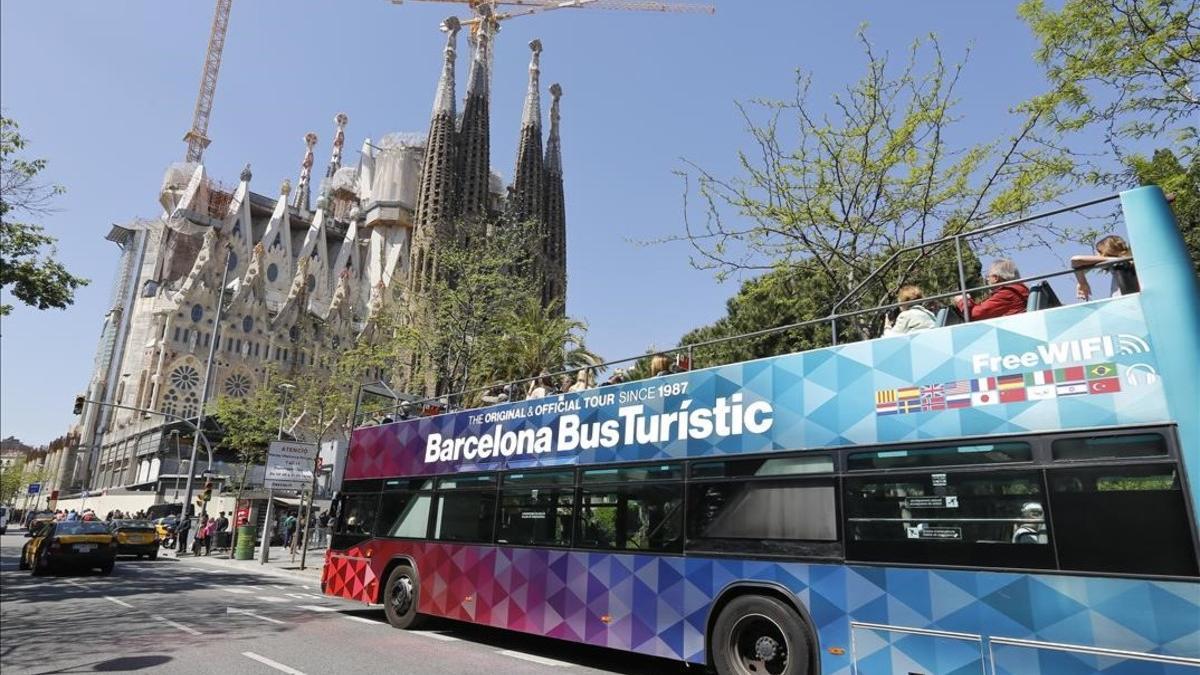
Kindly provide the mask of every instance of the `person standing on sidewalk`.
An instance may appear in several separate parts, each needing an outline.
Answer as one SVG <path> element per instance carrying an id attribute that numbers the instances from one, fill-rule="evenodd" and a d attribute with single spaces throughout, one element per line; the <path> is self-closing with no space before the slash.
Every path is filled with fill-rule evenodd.
<path id="1" fill-rule="evenodd" d="M 190 519 L 186 515 L 180 517 L 177 523 L 175 535 L 177 544 L 177 554 L 181 556 L 186 553 L 188 545 L 188 536 L 190 528 Z"/>
<path id="2" fill-rule="evenodd" d="M 317 542 L 316 544 L 317 548 L 324 548 L 326 544 L 327 529 L 329 525 L 329 510 L 324 510 L 318 515 L 316 525 Z"/>

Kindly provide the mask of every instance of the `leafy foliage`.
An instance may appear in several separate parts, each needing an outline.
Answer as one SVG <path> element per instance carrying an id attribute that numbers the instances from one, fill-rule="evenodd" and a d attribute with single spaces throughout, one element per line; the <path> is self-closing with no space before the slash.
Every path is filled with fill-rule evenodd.
<path id="1" fill-rule="evenodd" d="M 1034 58 L 1044 67 L 1052 89 L 1030 104 L 1045 111 L 1057 131 L 1073 131 L 1095 125 L 1104 129 L 1109 145 L 1119 150 L 1120 141 L 1156 135 L 1172 129 L 1193 147 L 1198 138 L 1195 124 L 1200 110 L 1200 94 L 1194 87 L 1200 72 L 1200 0 L 1066 0 L 1057 11 L 1048 9 L 1044 0 L 1025 0 L 1019 7 L 1019 15 L 1029 24 L 1040 44 Z"/>
<path id="2" fill-rule="evenodd" d="M 1135 156 L 1130 159 L 1130 165 L 1138 182 L 1143 185 L 1156 184 L 1166 193 L 1174 198 L 1172 205 L 1179 227 L 1195 269 L 1200 275 L 1200 156 L 1193 155 L 1190 164 L 1185 167 L 1170 149 L 1158 149 L 1151 158 Z"/>
<path id="3" fill-rule="evenodd" d="M 0 289 L 6 290 L 23 303 L 38 309 L 64 308 L 74 303 L 74 290 L 89 283 L 87 279 L 70 274 L 64 266 L 53 257 L 55 238 L 47 234 L 41 225 L 15 221 L 19 215 L 35 217 L 49 213 L 51 200 L 65 190 L 60 186 L 49 186 L 39 182 L 38 176 L 46 167 L 46 159 L 29 160 L 16 155 L 26 147 L 27 141 L 19 134 L 17 122 L 0 116 Z M 0 303 L 0 316 L 8 315 L 14 307 Z"/>
<path id="4" fill-rule="evenodd" d="M 1072 166 L 1058 149 L 1035 138 L 1037 114 L 1021 117 L 1015 135 L 1001 141 L 956 147 L 948 143 L 957 122 L 955 89 L 964 66 L 946 64 L 936 37 L 915 42 L 905 64 L 895 69 L 887 56 L 875 53 L 864 35 L 860 35 L 867 63 L 865 76 L 834 97 L 828 110 L 810 100 L 810 75 L 800 73 L 792 100 L 760 100 L 752 107 L 740 105 L 755 150 L 740 153 L 741 176 L 722 178 L 689 162 L 684 178 L 697 188 L 705 217 L 703 226 L 696 227 L 685 208 L 685 239 L 694 248 L 693 265 L 715 270 L 721 278 L 740 272 L 803 268 L 808 286 L 819 287 L 825 300 L 846 295 L 891 252 L 1015 217 L 1062 194 L 1060 176 Z M 859 306 L 893 296 L 896 289 L 918 278 L 938 251 L 930 247 L 909 255 L 888 274 L 885 284 L 862 297 Z"/>

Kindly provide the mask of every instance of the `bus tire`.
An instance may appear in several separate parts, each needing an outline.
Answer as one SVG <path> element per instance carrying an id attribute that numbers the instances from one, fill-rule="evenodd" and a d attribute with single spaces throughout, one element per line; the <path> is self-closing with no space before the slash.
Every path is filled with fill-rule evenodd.
<path id="1" fill-rule="evenodd" d="M 394 568 L 388 577 L 383 592 L 383 602 L 386 616 L 389 622 L 394 628 L 407 629 L 418 627 L 423 617 L 417 614 L 417 605 L 419 589 L 419 579 L 414 569 L 409 564 L 401 563 Z"/>
<path id="2" fill-rule="evenodd" d="M 782 600 L 765 595 L 745 595 L 733 599 L 723 608 L 715 623 L 710 637 L 713 665 L 719 675 L 809 675 L 812 655 L 812 641 L 803 620 L 795 610 Z"/>

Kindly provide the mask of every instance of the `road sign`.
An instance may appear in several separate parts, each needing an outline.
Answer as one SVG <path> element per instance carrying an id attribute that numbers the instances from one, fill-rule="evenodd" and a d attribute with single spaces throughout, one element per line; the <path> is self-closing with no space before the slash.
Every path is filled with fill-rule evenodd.
<path id="1" fill-rule="evenodd" d="M 276 441 L 270 444 L 267 457 L 264 485 L 269 489 L 298 490 L 308 487 L 312 483 L 314 460 L 317 454 L 316 444 Z"/>
<path id="2" fill-rule="evenodd" d="M 40 494 L 40 483 L 32 483 L 28 485 L 27 492 L 28 495 L 35 495 Z"/>

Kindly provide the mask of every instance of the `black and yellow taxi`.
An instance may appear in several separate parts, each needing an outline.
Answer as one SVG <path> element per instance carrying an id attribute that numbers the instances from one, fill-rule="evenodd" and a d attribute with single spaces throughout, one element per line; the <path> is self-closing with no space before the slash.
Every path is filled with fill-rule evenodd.
<path id="1" fill-rule="evenodd" d="M 109 522 L 109 529 L 116 538 L 118 555 L 136 555 L 139 559 L 146 555 L 152 560 L 157 558 L 159 547 L 159 542 L 155 524 L 148 520 L 121 519 Z"/>
<path id="2" fill-rule="evenodd" d="M 19 569 L 31 569 L 35 576 L 54 570 L 72 568 L 80 569 L 97 568 L 104 574 L 110 574 L 114 568 L 117 549 L 116 537 L 110 532 L 106 523 L 96 520 L 47 522 L 30 533 L 30 540 L 24 546 L 19 564 Z"/>

